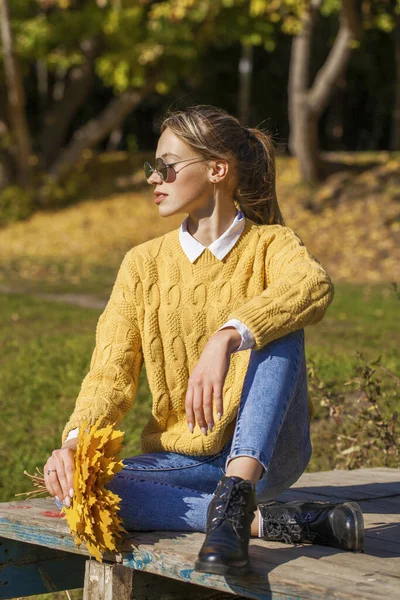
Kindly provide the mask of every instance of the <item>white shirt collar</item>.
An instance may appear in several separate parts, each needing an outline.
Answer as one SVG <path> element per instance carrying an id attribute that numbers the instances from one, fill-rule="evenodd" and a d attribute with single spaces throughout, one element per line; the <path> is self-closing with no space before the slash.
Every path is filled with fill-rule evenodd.
<path id="1" fill-rule="evenodd" d="M 216 240 L 207 248 L 221 261 L 229 251 L 233 248 L 240 236 L 244 228 L 245 222 L 244 213 L 237 208 L 234 220 L 228 229 Z M 206 247 L 192 236 L 187 229 L 188 216 L 181 225 L 179 232 L 179 238 L 182 248 L 192 263 L 202 254 Z"/>

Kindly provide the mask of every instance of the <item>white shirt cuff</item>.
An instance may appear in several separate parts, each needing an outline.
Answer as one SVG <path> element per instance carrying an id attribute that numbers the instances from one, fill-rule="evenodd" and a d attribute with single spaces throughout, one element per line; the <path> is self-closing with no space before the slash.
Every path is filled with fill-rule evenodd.
<path id="1" fill-rule="evenodd" d="M 249 349 L 253 347 L 255 343 L 255 339 L 250 329 L 239 320 L 235 319 L 231 319 L 221 326 L 217 331 L 229 326 L 233 326 L 241 334 L 242 338 L 242 342 L 238 348 L 235 352 L 240 352 L 238 351 Z"/>
<path id="2" fill-rule="evenodd" d="M 79 428 L 74 428 L 76 429 L 71 430 L 68 434 L 65 440 L 65 441 L 69 441 L 67 440 L 77 437 L 79 432 Z"/>

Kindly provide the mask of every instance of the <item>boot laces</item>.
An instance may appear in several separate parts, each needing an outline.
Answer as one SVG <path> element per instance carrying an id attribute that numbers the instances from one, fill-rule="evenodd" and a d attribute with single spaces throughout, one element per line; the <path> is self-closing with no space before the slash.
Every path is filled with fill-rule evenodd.
<path id="1" fill-rule="evenodd" d="M 313 542 L 317 535 L 310 531 L 309 524 L 310 518 L 306 518 L 310 515 L 306 515 L 303 525 L 297 521 L 294 522 L 288 518 L 287 514 L 283 514 L 277 518 L 270 513 L 267 513 L 264 518 L 264 533 L 266 537 L 271 540 L 283 541 L 287 543 L 300 543 L 306 538 Z"/>
<path id="2" fill-rule="evenodd" d="M 212 520 L 214 529 L 222 520 L 230 521 L 235 532 L 240 537 L 239 529 L 243 529 L 244 527 L 243 520 L 246 515 L 244 508 L 247 504 L 247 501 L 240 489 L 240 484 L 236 484 L 230 490 L 222 492 L 218 497 L 218 503 L 216 510 L 217 515 Z"/>

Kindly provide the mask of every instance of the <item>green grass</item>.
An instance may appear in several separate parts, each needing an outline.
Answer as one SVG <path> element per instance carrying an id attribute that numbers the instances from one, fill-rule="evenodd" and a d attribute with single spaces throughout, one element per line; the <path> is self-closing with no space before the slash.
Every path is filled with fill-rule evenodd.
<path id="1" fill-rule="evenodd" d="M 2 420 L 2 435 L 0 441 L 0 501 L 12 500 L 15 493 L 31 490 L 30 479 L 22 473 L 25 469 L 32 474 L 37 466 L 41 469 L 54 448 L 60 447 L 62 429 L 72 411 L 83 378 L 88 371 L 95 340 L 95 327 L 101 311 L 45 301 L 22 295 L 0 295 L 0 389 Z M 135 418 L 131 412 L 124 422 L 126 435 L 125 452 L 135 454 L 139 452 L 141 430 L 151 409 L 146 374 L 142 369 L 134 410 Z"/>
<path id="2" fill-rule="evenodd" d="M 332 418 L 327 418 L 327 409 L 320 407 L 320 400 L 311 389 L 309 394 L 314 398 L 315 416 L 311 426 L 312 433 L 313 453 L 307 471 L 319 471 L 333 469 L 336 465 L 336 435 L 342 433 L 345 426 L 351 426 L 351 419 L 360 411 L 353 385 L 349 387 L 344 384 L 356 376 L 356 367 L 380 359 L 380 364 L 399 377 L 400 373 L 400 355 L 398 350 L 400 341 L 400 324 L 398 318 L 400 301 L 391 284 L 373 286 L 369 285 L 357 286 L 343 283 L 335 285 L 335 296 L 323 320 L 315 326 L 309 326 L 305 330 L 307 366 L 314 364 L 317 374 L 331 394 L 342 394 L 345 398 L 344 427 L 338 426 Z M 380 373 L 376 375 L 382 379 L 381 388 L 386 397 L 380 402 L 382 411 L 386 419 L 400 409 L 400 399 L 392 377 Z M 384 466 L 383 455 L 370 451 L 367 466 Z M 397 466 L 394 459 L 389 466 Z"/>
<path id="3" fill-rule="evenodd" d="M 0 439 L 0 501 L 15 500 L 14 494 L 32 489 L 30 479 L 23 474 L 24 469 L 33 474 L 37 465 L 41 470 L 52 450 L 60 446 L 62 429 L 72 410 L 83 379 L 88 370 L 94 345 L 96 324 L 101 310 L 86 309 L 18 294 L 0 296 L 0 389 L 2 420 L 2 435 Z M 306 328 L 306 360 L 315 364 L 319 377 L 335 391 L 345 392 L 345 382 L 352 377 L 354 368 L 359 362 L 356 351 L 361 351 L 368 362 L 382 356 L 382 364 L 395 373 L 400 374 L 400 356 L 398 351 L 400 338 L 399 299 L 390 285 L 366 286 L 336 284 L 334 299 L 321 323 Z M 123 456 L 138 454 L 140 450 L 140 433 L 151 411 L 151 399 L 144 368 L 134 406 L 123 422 L 125 437 Z M 323 410 L 316 404 L 316 418 L 312 424 L 314 454 L 308 470 L 323 470 L 332 467 L 330 439 L 321 418 Z M 66 598 L 64 592 L 52 595 L 41 595 L 34 598 L 57 600 Z M 71 596 L 72 600 L 81 599 L 81 590 L 75 590 Z M 393 397 L 393 407 L 400 408 L 400 400 Z"/>
<path id="4" fill-rule="evenodd" d="M 357 352 L 361 352 L 368 361 L 382 356 L 382 364 L 393 371 L 399 373 L 400 367 L 399 343 L 400 339 L 400 325 L 398 317 L 400 302 L 390 284 L 375 286 L 368 285 L 358 286 L 342 283 L 335 285 L 335 296 L 323 320 L 315 326 L 310 326 L 305 329 L 307 356 L 315 361 L 321 378 L 331 380 L 337 389 L 342 388 L 345 381 L 352 376 L 353 367 L 358 363 Z"/>

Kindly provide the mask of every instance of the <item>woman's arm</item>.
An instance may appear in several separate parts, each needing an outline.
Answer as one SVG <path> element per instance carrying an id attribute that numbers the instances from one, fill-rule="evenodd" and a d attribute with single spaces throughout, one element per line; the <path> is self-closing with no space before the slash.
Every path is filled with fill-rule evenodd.
<path id="1" fill-rule="evenodd" d="M 143 364 L 143 354 L 136 310 L 135 290 L 139 277 L 135 268 L 132 248 L 125 256 L 120 267 L 107 305 L 99 318 L 96 329 L 96 343 L 92 356 L 89 371 L 83 380 L 74 410 L 63 430 L 62 443 L 66 442 L 67 434 L 79 425 L 82 420 L 87 420 L 88 426 L 93 425 L 99 417 L 103 416 L 102 426 L 112 422 L 119 423 L 132 407 L 137 391 L 140 372 Z"/>
<path id="2" fill-rule="evenodd" d="M 282 227 L 276 229 L 274 236 L 267 249 L 265 263 L 268 287 L 259 294 L 229 314 L 227 319 L 237 319 L 244 323 L 253 333 L 255 340 L 254 350 L 258 350 L 273 340 L 310 324 L 319 322 L 323 317 L 334 296 L 334 286 L 329 276 L 322 266 L 309 252 L 300 238 L 288 227 Z"/>

